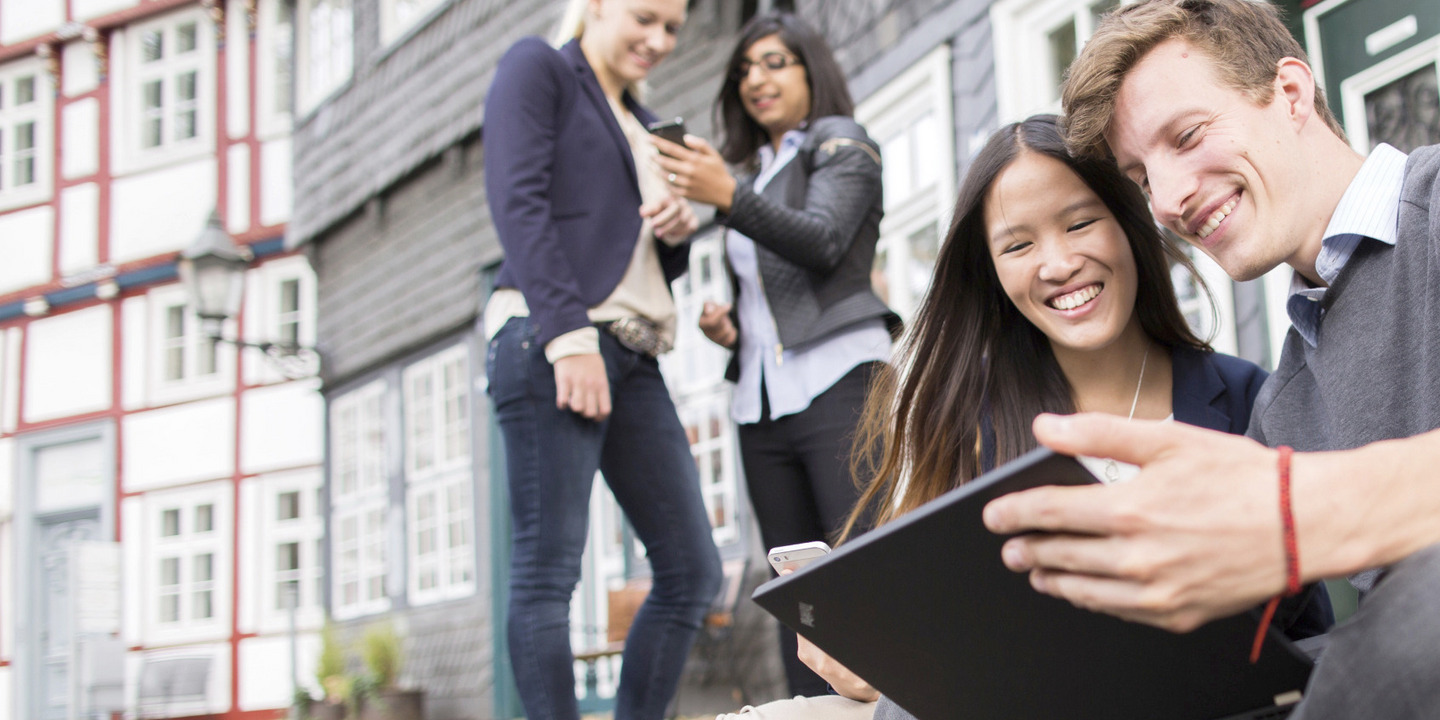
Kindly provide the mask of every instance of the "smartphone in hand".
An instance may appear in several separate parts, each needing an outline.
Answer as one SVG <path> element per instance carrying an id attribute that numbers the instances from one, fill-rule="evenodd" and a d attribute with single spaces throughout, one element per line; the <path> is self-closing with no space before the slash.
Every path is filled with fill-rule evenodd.
<path id="1" fill-rule="evenodd" d="M 653 123 L 647 127 L 649 132 L 668 141 L 689 148 L 684 141 L 686 129 L 683 119 L 678 117 L 673 120 Z"/>
<path id="2" fill-rule="evenodd" d="M 824 542 L 815 541 L 790 545 L 780 546 L 769 550 L 767 557 L 770 563 L 777 573 L 782 573 L 786 570 L 798 570 L 810 562 L 829 553 L 832 549 Z"/>

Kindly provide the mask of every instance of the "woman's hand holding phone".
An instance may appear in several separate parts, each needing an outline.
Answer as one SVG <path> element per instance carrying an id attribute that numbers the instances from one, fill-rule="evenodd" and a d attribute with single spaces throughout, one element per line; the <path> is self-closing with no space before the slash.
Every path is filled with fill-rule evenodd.
<path id="1" fill-rule="evenodd" d="M 736 182 L 729 172 L 721 155 L 702 138 L 692 135 L 685 135 L 683 144 L 677 144 L 653 134 L 651 138 L 659 153 L 654 159 L 675 194 L 687 199 L 712 205 L 720 212 L 729 212 L 735 192 Z"/>

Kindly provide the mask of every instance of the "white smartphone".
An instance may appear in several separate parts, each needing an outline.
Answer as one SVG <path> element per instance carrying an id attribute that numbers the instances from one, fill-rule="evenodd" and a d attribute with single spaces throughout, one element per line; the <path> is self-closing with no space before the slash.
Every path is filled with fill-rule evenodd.
<path id="1" fill-rule="evenodd" d="M 815 541 L 777 547 L 770 549 L 767 555 L 769 562 L 777 573 L 781 573 L 787 570 L 798 570 L 808 563 L 829 553 L 831 549 L 826 542 Z"/>

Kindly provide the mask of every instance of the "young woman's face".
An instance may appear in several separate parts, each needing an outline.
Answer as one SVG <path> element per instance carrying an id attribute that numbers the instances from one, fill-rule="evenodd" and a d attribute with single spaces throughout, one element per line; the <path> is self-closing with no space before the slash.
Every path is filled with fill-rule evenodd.
<path id="1" fill-rule="evenodd" d="M 756 41 L 745 50 L 739 70 L 743 70 L 738 87 L 742 104 L 748 115 L 768 133 L 772 140 L 776 140 L 791 130 L 798 128 L 810 114 L 811 100 L 807 71 L 798 58 L 782 41 L 778 35 L 769 35 Z"/>
<path id="2" fill-rule="evenodd" d="M 686 0 L 591 0 L 584 33 L 587 46 L 594 48 L 599 57 L 590 59 L 594 63 L 597 59 L 613 78 L 626 85 L 643 80 L 654 66 L 670 54 L 675 46 L 677 33 L 686 19 Z"/>
<path id="3" fill-rule="evenodd" d="M 1105 203 L 1072 171 L 1059 160 L 1024 149 L 996 179 L 985 198 L 984 218 L 991 258 L 1004 291 L 1021 313 L 1050 339 L 1053 347 L 1081 351 L 1102 349 L 1119 338 L 1132 319 L 1137 289 L 1137 266 L 1125 234 Z"/>

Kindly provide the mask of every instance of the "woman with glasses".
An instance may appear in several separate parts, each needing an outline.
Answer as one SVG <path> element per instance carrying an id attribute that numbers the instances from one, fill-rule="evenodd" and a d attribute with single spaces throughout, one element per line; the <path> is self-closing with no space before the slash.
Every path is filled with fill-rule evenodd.
<path id="1" fill-rule="evenodd" d="M 870 278 L 882 211 L 881 164 L 877 146 L 856 121 L 844 76 L 822 36 L 791 14 L 766 14 L 752 19 L 742 31 L 715 105 L 724 140 L 718 152 L 702 139 L 688 135 L 685 147 L 656 138 L 661 168 L 677 195 L 715 206 L 726 232 L 725 251 L 735 297 L 733 305 L 707 303 L 699 324 L 711 340 L 735 351 L 726 376 L 735 383 L 732 406 L 749 493 L 766 547 L 834 539 L 859 496 L 849 470 L 849 450 L 871 376 L 890 358 L 892 332 L 899 320 L 872 290 Z M 827 685 L 796 658 L 795 635 L 782 629 L 782 653 L 792 694 L 823 694 Z M 727 161 L 743 170 L 737 178 L 726 169 Z"/>
<path id="2" fill-rule="evenodd" d="M 721 584 L 721 570 L 688 441 L 656 361 L 674 337 L 675 309 L 669 283 L 688 267 L 687 238 L 698 226 L 690 204 L 676 197 L 655 168 L 645 126 L 656 118 L 637 101 L 635 86 L 672 52 L 686 15 L 686 0 L 573 0 L 554 48 L 538 38 L 521 39 L 501 58 L 486 102 L 484 133 L 487 200 L 506 257 L 485 310 L 489 390 L 504 440 L 513 536 L 508 626 L 509 649 L 519 695 L 530 720 L 578 720 L 569 602 L 581 577 L 592 489 L 598 468 L 647 552 L 653 587 L 633 620 L 624 648 L 615 709 L 617 719 L 660 720 L 674 694 L 700 622 Z"/>

